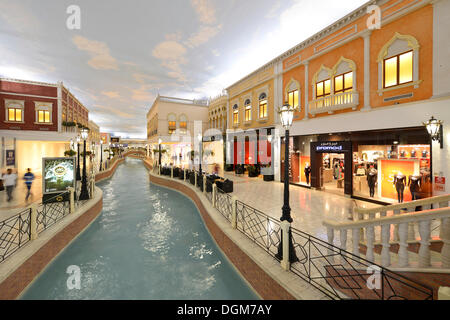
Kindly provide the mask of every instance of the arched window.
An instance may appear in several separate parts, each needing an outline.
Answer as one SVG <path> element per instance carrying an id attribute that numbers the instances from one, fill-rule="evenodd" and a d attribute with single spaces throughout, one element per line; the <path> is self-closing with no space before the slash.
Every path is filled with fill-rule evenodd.
<path id="1" fill-rule="evenodd" d="M 168 117 L 168 132 L 169 134 L 173 134 L 176 130 L 176 115 L 174 114 L 169 114 Z"/>
<path id="2" fill-rule="evenodd" d="M 238 125 L 239 123 L 239 111 L 238 106 L 236 103 L 233 107 L 233 125 Z"/>
<path id="3" fill-rule="evenodd" d="M 181 132 L 182 133 L 186 133 L 187 129 L 187 119 L 186 115 L 182 114 L 179 118 L 179 128 Z"/>
<path id="4" fill-rule="evenodd" d="M 262 93 L 259 97 L 259 118 L 262 119 L 267 118 L 268 116 L 268 101 L 266 93 Z"/>
<path id="5" fill-rule="evenodd" d="M 251 108 L 252 108 L 250 99 L 247 99 L 244 104 L 245 108 L 245 122 L 248 122 L 252 120 L 251 117 Z"/>
<path id="6" fill-rule="evenodd" d="M 398 86 L 405 86 L 414 85 L 417 87 L 420 82 L 418 74 L 419 72 L 419 63 L 418 59 L 420 46 L 417 40 L 412 36 L 396 33 L 392 39 L 384 45 L 378 56 L 379 72 L 379 93 L 387 89 L 394 88 Z"/>

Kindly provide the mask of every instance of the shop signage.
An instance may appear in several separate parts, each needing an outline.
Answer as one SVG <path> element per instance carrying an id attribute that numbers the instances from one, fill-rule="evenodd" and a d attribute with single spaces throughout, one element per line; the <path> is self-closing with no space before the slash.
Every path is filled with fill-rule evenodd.
<path id="1" fill-rule="evenodd" d="M 42 170 L 43 182 L 43 195 L 44 201 L 48 201 L 50 199 L 51 202 L 60 201 L 68 201 L 68 193 L 66 193 L 68 187 L 72 187 L 75 188 L 76 179 L 75 178 L 75 164 L 76 162 L 75 157 L 63 157 L 59 158 L 43 158 Z M 57 194 L 62 194 L 61 200 L 58 200 Z"/>
<path id="2" fill-rule="evenodd" d="M 321 153 L 327 153 L 344 152 L 348 151 L 344 144 L 341 142 L 319 142 L 315 147 L 315 151 Z"/>
<path id="3" fill-rule="evenodd" d="M 120 142 L 120 138 L 118 137 L 111 137 L 111 143 L 119 143 Z"/>
<path id="4" fill-rule="evenodd" d="M 435 191 L 438 191 L 445 192 L 445 177 L 440 177 L 436 176 L 435 178 L 435 182 L 434 187 Z"/>
<path id="5" fill-rule="evenodd" d="M 15 164 L 15 150 L 6 150 L 6 165 L 9 166 L 14 166 Z"/>

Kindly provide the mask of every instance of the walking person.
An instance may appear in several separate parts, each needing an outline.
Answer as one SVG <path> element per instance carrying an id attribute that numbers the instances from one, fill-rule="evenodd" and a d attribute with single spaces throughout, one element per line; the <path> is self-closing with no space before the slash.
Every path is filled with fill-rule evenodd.
<path id="1" fill-rule="evenodd" d="M 16 174 L 12 172 L 12 169 L 7 169 L 7 173 L 5 174 L 3 174 L 3 179 L 4 183 L 7 193 L 8 198 L 7 201 L 10 202 L 13 198 L 12 196 L 13 190 L 16 184 L 17 176 Z"/>
<path id="2" fill-rule="evenodd" d="M 35 177 L 33 173 L 32 173 L 30 168 L 28 168 L 26 173 L 25 174 L 23 178 L 25 181 L 26 186 L 27 188 L 27 192 L 25 200 L 27 201 L 30 195 L 32 195 L 31 193 L 31 189 L 33 181 Z"/>

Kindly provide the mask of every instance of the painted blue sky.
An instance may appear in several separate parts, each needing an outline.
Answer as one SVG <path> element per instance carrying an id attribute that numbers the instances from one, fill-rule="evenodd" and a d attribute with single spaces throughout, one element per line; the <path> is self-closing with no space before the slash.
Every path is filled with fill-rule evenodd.
<path id="1" fill-rule="evenodd" d="M 157 94 L 193 99 L 214 96 L 233 83 L 264 64 L 365 3 L 365 0 L 188 0 L 0 0 L 0 76 L 5 77 L 55 83 L 60 80 L 76 95 L 90 111 L 90 119 L 100 125 L 102 131 L 115 133 L 125 137 L 144 138 L 146 134 L 146 114 Z M 81 30 L 69 30 L 65 24 L 69 16 L 66 11 L 70 5 L 78 5 L 81 10 Z"/>

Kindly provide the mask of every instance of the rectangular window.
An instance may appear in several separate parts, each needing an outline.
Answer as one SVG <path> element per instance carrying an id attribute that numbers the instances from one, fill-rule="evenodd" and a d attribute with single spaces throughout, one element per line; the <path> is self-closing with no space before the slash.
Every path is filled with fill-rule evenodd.
<path id="1" fill-rule="evenodd" d="M 384 87 L 386 88 L 406 83 L 413 81 L 413 52 L 409 51 L 390 58 L 384 60 Z"/>
<path id="2" fill-rule="evenodd" d="M 259 118 L 266 118 L 268 116 L 267 109 L 267 100 L 261 100 L 259 103 Z"/>
<path id="3" fill-rule="evenodd" d="M 251 107 L 246 107 L 245 112 L 245 121 L 248 122 L 246 121 L 251 121 Z"/>
<path id="4" fill-rule="evenodd" d="M 50 112 L 48 111 L 43 110 L 39 110 L 38 113 L 38 122 L 41 123 L 50 123 Z"/>
<path id="5" fill-rule="evenodd" d="M 235 125 L 239 123 L 238 115 L 238 111 L 237 110 L 233 112 L 233 124 L 235 124 Z"/>
<path id="6" fill-rule="evenodd" d="M 187 122 L 180 122 L 180 129 L 187 129 Z"/>
<path id="7" fill-rule="evenodd" d="M 288 103 L 295 108 L 298 108 L 299 106 L 299 91 L 297 90 L 295 90 L 288 93 Z"/>
<path id="8" fill-rule="evenodd" d="M 334 86 L 334 91 L 336 94 L 338 93 L 351 91 L 353 87 L 353 72 L 349 72 L 335 77 L 334 80 L 335 88 Z"/>
<path id="9" fill-rule="evenodd" d="M 19 122 L 23 121 L 22 120 L 22 109 L 18 108 L 8 108 L 8 121 Z"/>
<path id="10" fill-rule="evenodd" d="M 316 83 L 316 98 L 324 97 L 325 96 L 330 95 L 331 89 L 331 80 L 329 79 L 327 80 L 326 80 Z"/>

